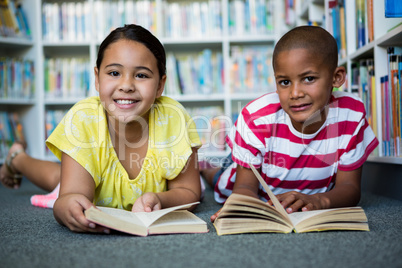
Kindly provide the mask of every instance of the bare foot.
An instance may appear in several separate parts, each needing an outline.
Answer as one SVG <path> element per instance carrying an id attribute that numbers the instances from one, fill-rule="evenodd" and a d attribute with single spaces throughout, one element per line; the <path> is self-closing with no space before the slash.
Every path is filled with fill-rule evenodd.
<path id="1" fill-rule="evenodd" d="M 18 170 L 15 169 L 12 164 L 12 158 L 14 158 L 20 153 L 24 152 L 25 148 L 23 144 L 15 142 L 11 147 L 9 151 L 6 159 L 0 169 L 0 181 L 5 187 L 9 188 L 18 189 L 21 183 L 21 174 L 18 173 Z M 7 165 L 7 162 L 9 162 L 9 165 Z"/>

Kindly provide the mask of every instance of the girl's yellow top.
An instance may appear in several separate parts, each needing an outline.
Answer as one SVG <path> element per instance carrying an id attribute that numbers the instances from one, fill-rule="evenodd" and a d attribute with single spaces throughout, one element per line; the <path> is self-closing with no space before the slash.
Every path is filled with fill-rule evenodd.
<path id="1" fill-rule="evenodd" d="M 194 123 L 181 104 L 171 98 L 163 96 L 155 101 L 149 116 L 149 131 L 148 150 L 145 159 L 137 159 L 134 155 L 130 160 L 132 164 L 141 165 L 141 171 L 135 179 L 131 180 L 122 165 L 113 147 L 108 129 L 106 114 L 99 97 L 90 97 L 79 102 L 72 107 L 47 140 L 45 145 L 61 160 L 62 152 L 70 156 L 87 170 L 93 178 L 96 186 L 94 204 L 102 206 L 115 207 L 131 210 L 133 204 L 144 192 L 161 192 L 166 190 L 166 180 L 171 180 L 178 176 L 192 153 L 192 147 L 200 147 L 201 143 Z M 135 146 L 134 143 L 127 146 Z"/>

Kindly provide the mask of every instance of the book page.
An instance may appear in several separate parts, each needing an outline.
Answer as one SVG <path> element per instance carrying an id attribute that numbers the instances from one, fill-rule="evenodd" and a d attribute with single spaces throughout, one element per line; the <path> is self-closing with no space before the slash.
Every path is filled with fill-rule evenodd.
<path id="1" fill-rule="evenodd" d="M 199 204 L 199 202 L 196 202 L 188 204 L 167 208 L 150 212 L 131 212 L 129 213 L 135 214 L 136 217 L 142 222 L 144 226 L 148 227 L 154 222 L 158 219 L 167 214 L 173 211 L 181 209 L 185 209 L 190 207 L 196 204 Z"/>
<path id="2" fill-rule="evenodd" d="M 132 224 L 143 226 L 144 226 L 144 224 L 142 220 L 136 216 L 136 214 L 126 210 L 113 208 L 105 207 L 101 207 L 97 206 L 96 208 L 97 208 L 103 212 L 107 213 L 109 215 L 124 221 L 130 222 Z"/>
<path id="3" fill-rule="evenodd" d="M 265 182 L 261 176 L 258 172 L 253 165 L 249 165 L 255 175 L 267 193 L 273 203 L 276 210 L 280 213 L 290 222 L 291 222 L 290 218 L 289 218 L 288 214 L 279 201 L 270 189 L 266 182 Z"/>
<path id="4" fill-rule="evenodd" d="M 324 210 L 316 210 L 300 212 L 294 212 L 288 215 L 293 225 L 294 226 L 307 219 L 315 216 L 326 212 L 333 209 L 326 210 L 322 209 Z"/>

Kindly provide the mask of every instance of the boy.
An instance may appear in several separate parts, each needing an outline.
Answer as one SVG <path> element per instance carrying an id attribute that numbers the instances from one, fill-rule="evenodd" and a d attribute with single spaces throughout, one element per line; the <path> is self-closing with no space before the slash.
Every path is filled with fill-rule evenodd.
<path id="1" fill-rule="evenodd" d="M 248 165 L 254 165 L 287 211 L 289 213 L 300 210 L 309 210 L 356 205 L 360 200 L 362 164 L 379 143 L 365 117 L 364 105 L 359 99 L 345 92 L 332 92 L 334 87 L 339 87 L 345 82 L 346 72 L 344 67 L 337 67 L 338 51 L 335 39 L 321 27 L 301 26 L 288 31 L 276 44 L 273 55 L 273 66 L 277 88 L 276 92 L 267 94 L 249 103 L 242 111 L 226 138 L 232 152 L 231 157 L 234 162 L 213 176 L 217 170 L 206 170 L 202 173 L 209 182 L 215 179 L 215 199 L 222 204 L 232 192 L 251 196 L 265 200 L 269 199 Z M 219 212 L 210 217 L 213 222 Z"/>

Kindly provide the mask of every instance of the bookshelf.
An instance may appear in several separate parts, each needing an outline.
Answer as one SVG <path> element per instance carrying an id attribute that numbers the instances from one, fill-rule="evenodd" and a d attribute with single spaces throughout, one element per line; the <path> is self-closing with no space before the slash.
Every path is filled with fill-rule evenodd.
<path id="1" fill-rule="evenodd" d="M 386 154 L 383 132 L 383 110 L 384 102 L 381 101 L 382 96 L 381 89 L 381 78 L 389 74 L 387 48 L 394 47 L 398 54 L 402 54 L 402 18 L 385 18 L 384 1 L 356 0 L 352 1 L 312 0 L 299 1 L 295 7 L 295 11 L 298 25 L 305 24 L 309 21 L 314 21 L 316 17 L 310 17 L 308 11 L 313 9 L 320 10 L 317 14 L 323 11 L 325 16 L 320 25 L 328 30 L 336 37 L 334 25 L 336 18 L 334 18 L 334 5 L 343 3 L 345 12 L 344 17 L 344 27 L 346 43 L 344 48 L 345 54 L 340 53 L 339 64 L 345 66 L 348 74 L 348 78 L 343 88 L 350 92 L 354 92 L 364 99 L 362 95 L 362 84 L 352 85 L 355 80 L 353 69 L 361 63 L 367 60 L 372 60 L 374 63 L 374 70 L 373 83 L 369 88 L 374 89 L 370 98 L 371 104 L 376 101 L 376 109 L 372 111 L 372 116 L 376 116 L 376 125 L 373 120 L 372 126 L 380 142 L 379 146 L 374 153 L 369 157 L 369 161 L 379 163 L 397 164 L 402 166 L 402 153 L 390 156 Z M 364 27 L 364 41 L 359 43 L 357 36 L 359 30 L 357 26 L 359 14 L 358 10 L 359 4 L 364 5 L 366 9 L 361 13 Z M 367 4 L 371 2 L 373 6 L 372 11 L 373 23 L 371 27 L 372 31 L 370 36 L 370 23 L 369 14 Z M 358 79 L 362 79 L 360 74 Z"/>
<path id="2" fill-rule="evenodd" d="M 112 28 L 127 23 L 138 23 L 153 32 L 164 44 L 167 54 L 178 59 L 191 55 L 195 59 L 200 59 L 200 53 L 209 54 L 215 62 L 218 57 L 222 65 L 220 70 L 222 81 L 211 85 L 206 83 L 197 91 L 184 94 L 166 89 L 167 94 L 182 103 L 190 112 L 207 114 L 212 111 L 207 117 L 214 119 L 224 132 L 233 124 L 236 115 L 247 102 L 267 92 L 275 90 L 268 79 L 261 81 L 261 74 L 254 74 L 250 68 L 245 70 L 253 77 L 245 82 L 249 88 L 245 91 L 233 91 L 231 82 L 236 78 L 232 69 L 260 63 L 271 77 L 270 62 L 261 62 L 255 63 L 251 60 L 244 60 L 255 57 L 249 51 L 250 47 L 261 49 L 261 55 L 268 55 L 275 42 L 287 29 L 283 24 L 284 2 L 277 0 L 198 0 L 194 1 L 172 0 L 43 0 L 20 0 L 24 9 L 32 32 L 30 40 L 16 37 L 0 37 L 0 56 L 23 57 L 34 61 L 35 71 L 35 90 L 31 98 L 22 100 L 18 98 L 0 98 L 0 111 L 17 112 L 23 124 L 29 152 L 35 158 L 56 160 L 49 155 L 44 143 L 51 124 L 46 124 L 47 117 L 59 117 L 60 111 L 67 110 L 76 102 L 83 98 L 83 94 L 89 96 L 95 95 L 93 71 L 100 42 Z M 84 93 L 74 94 L 75 90 L 64 92 L 50 92 L 55 86 L 51 83 L 55 64 L 59 67 L 68 65 L 68 60 L 73 58 L 88 61 L 89 85 Z M 199 151 L 199 158 L 224 157 L 229 151 L 218 141 L 217 148 Z M 234 60 L 234 54 L 240 51 L 244 53 L 243 60 Z M 69 74 L 69 68 L 58 70 L 62 74 Z M 56 18 L 53 14 L 63 13 L 66 17 Z M 202 111 L 202 107 L 211 107 L 210 111 Z M 207 74 L 200 78 L 204 81 L 209 78 Z M 69 31 L 76 26 L 80 31 Z M 224 136 L 218 133 L 213 139 Z M 52 111 L 57 115 L 49 115 L 48 111 Z M 244 10 L 250 10 L 249 14 L 244 14 Z M 190 24 L 190 18 L 197 22 Z M 0 159 L 1 164 L 5 159 Z"/>

